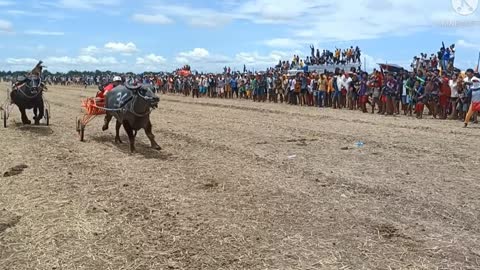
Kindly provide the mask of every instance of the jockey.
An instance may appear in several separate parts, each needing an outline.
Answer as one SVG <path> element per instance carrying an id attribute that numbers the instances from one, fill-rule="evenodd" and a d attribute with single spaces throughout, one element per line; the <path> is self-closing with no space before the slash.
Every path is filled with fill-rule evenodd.
<path id="1" fill-rule="evenodd" d="M 119 76 L 114 76 L 112 83 L 110 83 L 102 89 L 104 90 L 97 93 L 97 98 L 101 98 L 101 99 L 105 98 L 105 95 L 110 91 L 122 83 L 122 78 Z"/>

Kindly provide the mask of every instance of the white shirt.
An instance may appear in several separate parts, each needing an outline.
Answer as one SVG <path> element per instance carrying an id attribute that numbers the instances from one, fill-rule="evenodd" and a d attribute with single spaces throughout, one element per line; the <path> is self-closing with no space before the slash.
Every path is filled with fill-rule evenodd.
<path id="1" fill-rule="evenodd" d="M 348 77 L 344 75 L 342 75 L 342 81 L 343 85 L 346 90 L 349 90 L 351 82 L 353 81 L 351 77 L 349 75 Z"/>
<path id="2" fill-rule="evenodd" d="M 272 81 L 273 83 L 272 78 L 268 77 L 267 77 L 267 88 L 268 90 L 272 89 Z"/>
<path id="3" fill-rule="evenodd" d="M 337 76 L 337 80 L 336 81 L 338 89 L 341 90 L 343 85 L 343 77 L 339 76 Z"/>
<path id="4" fill-rule="evenodd" d="M 474 78 L 472 76 L 472 79 L 470 79 L 467 77 L 465 77 L 463 81 L 464 83 L 468 83 L 472 81 L 471 80 Z M 470 85 L 466 85 L 466 88 L 469 89 L 470 89 Z"/>
<path id="5" fill-rule="evenodd" d="M 480 88 L 480 79 L 474 76 L 470 81 L 473 81 L 475 78 L 475 80 L 472 85 L 471 87 L 472 89 L 476 89 Z"/>
<path id="6" fill-rule="evenodd" d="M 458 98 L 459 96 L 457 86 L 457 82 L 452 80 L 449 80 L 449 85 L 451 89 L 451 98 Z"/>
<path id="7" fill-rule="evenodd" d="M 472 84 L 466 87 L 468 87 L 468 89 L 474 88 L 472 89 L 479 88 L 480 88 L 480 82 L 477 82 L 480 81 L 480 79 L 475 77 L 475 76 L 470 79 L 467 76 L 464 80 L 464 82 L 472 82 L 473 79 L 476 79 L 476 82 L 475 82 Z"/>

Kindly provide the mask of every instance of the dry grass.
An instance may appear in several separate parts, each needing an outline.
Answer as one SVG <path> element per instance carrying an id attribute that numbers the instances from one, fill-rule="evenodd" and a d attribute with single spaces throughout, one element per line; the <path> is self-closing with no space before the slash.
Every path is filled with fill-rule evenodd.
<path id="1" fill-rule="evenodd" d="M 95 120 L 86 128 L 86 143 L 79 142 L 75 130 L 75 118 L 80 112 L 80 95 L 93 95 L 93 89 L 84 94 L 80 89 L 50 87 L 48 94 L 52 111 L 52 126 L 26 127 L 21 125 L 18 111 L 14 110 L 7 129 L 0 129 L 0 173 L 7 177 L 0 177 L 0 269 L 379 269 L 480 269 L 479 184 L 478 128 L 462 129 L 458 122 L 434 120 L 417 120 L 404 117 L 389 118 L 346 111 L 323 110 L 247 102 L 163 96 L 161 106 L 153 115 L 154 132 L 164 151 L 156 152 L 148 148 L 148 141 L 142 133 L 137 144 L 139 154 L 129 155 L 127 145 L 114 145 L 113 130 L 100 132 L 101 120 Z M 362 148 L 355 147 L 354 143 L 360 140 L 366 143 Z"/>

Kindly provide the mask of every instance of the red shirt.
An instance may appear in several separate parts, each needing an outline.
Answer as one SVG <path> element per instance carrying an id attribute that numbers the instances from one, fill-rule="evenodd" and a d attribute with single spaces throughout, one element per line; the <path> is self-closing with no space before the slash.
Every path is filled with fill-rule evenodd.
<path id="1" fill-rule="evenodd" d="M 440 87 L 440 91 L 441 95 L 448 97 L 452 96 L 451 95 L 451 89 L 449 85 L 449 79 L 446 77 L 445 76 L 442 80 L 441 86 Z"/>
<path id="2" fill-rule="evenodd" d="M 379 87 L 382 87 L 384 82 L 383 74 L 379 74 L 378 80 L 379 84 Z"/>
<path id="3" fill-rule="evenodd" d="M 105 94 L 113 89 L 114 87 L 113 83 L 112 83 L 108 84 L 108 85 L 104 87 L 103 91 L 98 93 L 97 96 L 97 97 L 101 98 L 105 98 Z"/>
<path id="4" fill-rule="evenodd" d="M 103 91 L 104 93 L 109 91 L 113 89 L 114 87 L 113 83 L 112 83 L 108 84 L 108 85 L 104 87 Z"/>

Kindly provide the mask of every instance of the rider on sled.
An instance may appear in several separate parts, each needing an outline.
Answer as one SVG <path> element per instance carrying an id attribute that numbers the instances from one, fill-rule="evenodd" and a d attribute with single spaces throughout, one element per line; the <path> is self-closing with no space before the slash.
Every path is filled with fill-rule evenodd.
<path id="1" fill-rule="evenodd" d="M 105 86 L 102 90 L 98 92 L 96 97 L 103 100 L 108 92 L 112 90 L 119 85 L 122 84 L 122 78 L 119 76 L 114 76 L 112 82 Z"/>

